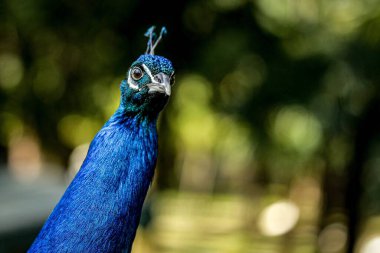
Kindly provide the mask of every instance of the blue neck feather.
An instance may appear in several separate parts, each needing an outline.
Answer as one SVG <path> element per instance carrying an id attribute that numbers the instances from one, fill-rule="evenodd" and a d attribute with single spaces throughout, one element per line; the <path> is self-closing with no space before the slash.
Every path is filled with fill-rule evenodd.
<path id="1" fill-rule="evenodd" d="M 88 153 L 78 173 L 51 214 L 28 252 L 53 252 L 57 253 L 70 252 L 94 252 L 99 253 L 130 252 L 140 218 L 142 206 L 154 173 L 157 156 L 157 136 L 156 123 L 159 112 L 163 109 L 170 95 L 171 86 L 174 82 L 174 69 L 171 62 L 162 56 L 154 55 L 154 50 L 162 36 L 166 33 L 166 29 L 162 28 L 158 38 L 151 27 L 146 34 L 149 38 L 147 53 L 139 57 L 130 67 L 125 80 L 121 81 L 121 100 L 119 108 L 115 113 L 97 134 L 90 145 Z"/>
<path id="2" fill-rule="evenodd" d="M 153 115 L 133 112 L 122 102 L 119 108 L 111 118 L 97 134 L 91 144 L 86 158 L 80 170 L 51 214 L 31 248 L 28 252 L 130 252 L 135 233 L 138 226 L 143 203 L 153 176 L 157 155 L 157 139 L 156 122 L 158 111 Z"/>

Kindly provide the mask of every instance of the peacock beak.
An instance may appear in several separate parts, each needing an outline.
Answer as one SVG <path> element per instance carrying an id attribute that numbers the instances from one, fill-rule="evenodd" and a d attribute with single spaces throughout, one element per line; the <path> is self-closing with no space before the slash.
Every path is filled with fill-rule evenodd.
<path id="1" fill-rule="evenodd" d="M 147 84 L 148 89 L 149 87 L 148 93 L 153 93 L 157 92 L 164 93 L 168 96 L 172 95 L 171 94 L 170 76 L 169 78 L 169 76 L 163 73 L 160 73 L 155 75 L 152 81 L 152 83 Z"/>

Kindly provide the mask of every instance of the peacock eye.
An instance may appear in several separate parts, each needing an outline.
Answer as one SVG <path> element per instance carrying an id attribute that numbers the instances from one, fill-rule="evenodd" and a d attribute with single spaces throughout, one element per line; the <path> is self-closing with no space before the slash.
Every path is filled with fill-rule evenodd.
<path id="1" fill-rule="evenodd" d="M 175 76 L 174 71 L 170 78 L 170 85 L 174 85 L 175 81 Z"/>
<path id="2" fill-rule="evenodd" d="M 143 71 L 138 67 L 134 67 L 131 71 L 131 76 L 134 80 L 138 81 L 137 80 L 141 79 L 143 75 Z"/>

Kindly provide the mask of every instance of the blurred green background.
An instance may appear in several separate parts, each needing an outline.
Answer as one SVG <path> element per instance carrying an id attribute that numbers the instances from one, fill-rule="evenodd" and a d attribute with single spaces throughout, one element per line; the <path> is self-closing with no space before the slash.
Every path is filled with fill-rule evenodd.
<path id="1" fill-rule="evenodd" d="M 174 93 L 159 122 L 160 152 L 155 181 L 146 203 L 133 252 L 156 253 L 249 253 L 336 253 L 345 252 L 380 253 L 380 116 L 379 84 L 380 80 L 380 2 L 376 0 L 224 0 L 158 1 L 97 1 L 1 0 L 0 8 L 0 252 L 25 252 L 82 162 L 90 141 L 119 104 L 119 84 L 131 62 L 145 51 L 146 39 L 143 34 L 150 25 L 167 26 L 168 34 L 155 52 L 172 60 L 177 71 Z"/>

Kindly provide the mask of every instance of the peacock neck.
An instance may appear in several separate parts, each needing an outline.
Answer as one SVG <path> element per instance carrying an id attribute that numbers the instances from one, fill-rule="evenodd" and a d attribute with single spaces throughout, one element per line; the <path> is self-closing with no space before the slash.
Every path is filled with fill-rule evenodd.
<path id="1" fill-rule="evenodd" d="M 157 156 L 157 144 L 156 117 L 128 112 L 125 108 L 119 108 L 111 118 L 97 134 L 91 144 L 86 158 L 81 168 L 47 221 L 29 252 L 130 252 L 140 218 L 142 206 L 153 177 Z"/>
<path id="2" fill-rule="evenodd" d="M 122 103 L 121 103 L 118 108 L 105 125 L 121 124 L 121 125 L 125 124 L 133 126 L 140 125 L 144 127 L 151 127 L 155 128 L 158 116 L 158 112 L 154 113 L 150 112 L 149 113 L 145 111 L 139 110 L 138 111 L 130 109 L 130 107 Z"/>

